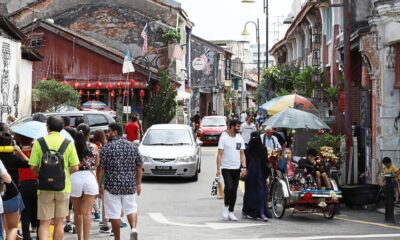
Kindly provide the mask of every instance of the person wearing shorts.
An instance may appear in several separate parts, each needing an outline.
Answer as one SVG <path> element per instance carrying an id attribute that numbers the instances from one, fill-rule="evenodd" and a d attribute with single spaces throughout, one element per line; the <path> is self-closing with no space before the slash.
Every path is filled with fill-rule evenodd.
<path id="1" fill-rule="evenodd" d="M 90 227 L 92 220 L 92 209 L 95 199 L 99 192 L 99 188 L 96 179 L 94 171 L 99 164 L 99 152 L 97 146 L 89 141 L 90 135 L 90 128 L 86 123 L 82 123 L 77 126 L 77 132 L 74 141 L 80 163 L 78 171 L 71 175 L 71 196 L 74 212 L 74 221 L 76 228 L 77 236 L 78 240 L 82 239 L 87 240 L 89 239 Z"/>
<path id="2" fill-rule="evenodd" d="M 122 126 L 116 123 L 111 123 L 109 127 L 108 135 L 112 140 L 102 147 L 100 154 L 100 164 L 97 178 L 100 186 L 103 175 L 105 175 L 104 189 L 100 187 L 100 196 L 104 196 L 105 212 L 106 218 L 111 220 L 112 228 L 115 240 L 120 240 L 120 229 L 121 211 L 126 215 L 131 229 L 130 240 L 137 240 L 138 234 L 136 229 L 137 221 L 137 204 L 136 197 L 141 194 L 141 189 L 142 167 L 143 162 L 137 147 L 126 139 L 122 138 L 123 131 Z"/>
<path id="3" fill-rule="evenodd" d="M 68 212 L 69 197 L 71 190 L 70 174 L 76 172 L 79 168 L 79 159 L 74 144 L 70 141 L 63 155 L 64 159 L 65 187 L 62 191 L 48 191 L 38 190 L 38 219 L 40 220 L 39 235 L 39 239 L 49 239 L 49 227 L 52 219 L 54 219 L 54 225 L 53 240 L 62 240 L 64 235 L 63 226 L 63 219 L 67 216 Z M 64 125 L 62 118 L 57 116 L 50 116 L 47 120 L 47 126 L 49 135 L 45 136 L 44 139 L 49 149 L 59 149 L 65 138 L 60 133 Z M 39 171 L 43 154 L 39 141 L 35 141 L 32 148 L 29 164 L 34 172 L 40 175 Z"/>

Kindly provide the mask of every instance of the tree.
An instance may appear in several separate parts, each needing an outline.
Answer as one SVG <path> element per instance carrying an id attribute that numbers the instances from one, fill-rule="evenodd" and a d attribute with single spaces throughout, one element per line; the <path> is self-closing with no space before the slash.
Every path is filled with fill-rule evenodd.
<path id="1" fill-rule="evenodd" d="M 176 111 L 176 102 L 175 100 L 177 93 L 176 89 L 171 86 L 171 81 L 169 80 L 169 76 L 167 70 L 161 70 L 160 73 L 161 78 L 160 83 L 160 91 L 156 94 L 150 97 L 149 100 L 144 109 L 144 119 L 147 126 L 150 126 L 154 124 L 168 123 L 175 117 Z"/>
<path id="2" fill-rule="evenodd" d="M 55 80 L 41 80 L 35 85 L 33 90 L 34 96 L 34 101 L 40 102 L 40 110 L 43 111 L 47 110 L 50 111 L 58 111 L 62 105 L 70 105 L 75 107 L 79 107 L 80 103 L 80 95 L 74 90 L 72 86 L 65 84 L 60 83 Z"/>

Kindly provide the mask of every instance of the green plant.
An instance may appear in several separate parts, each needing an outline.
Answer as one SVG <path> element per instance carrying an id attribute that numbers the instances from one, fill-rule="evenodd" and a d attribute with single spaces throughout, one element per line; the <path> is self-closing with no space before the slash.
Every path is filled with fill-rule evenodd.
<path id="1" fill-rule="evenodd" d="M 76 107 L 80 106 L 80 95 L 75 91 L 71 85 L 65 84 L 60 83 L 55 80 L 42 80 L 37 83 L 34 87 L 33 92 L 33 100 L 39 102 L 40 102 L 40 110 L 45 111 L 45 110 L 52 111 L 58 111 L 62 104 L 70 105 Z"/>
<path id="2" fill-rule="evenodd" d="M 168 70 L 161 70 L 160 73 L 161 78 L 160 83 L 160 91 L 156 95 L 149 97 L 149 102 L 145 105 L 144 112 L 144 122 L 146 125 L 148 127 L 154 124 L 168 123 L 175 117 L 176 111 L 176 102 L 175 100 L 177 93 L 176 89 L 171 86 L 171 82 L 169 79 Z"/>
<path id="3" fill-rule="evenodd" d="M 334 153 L 339 154 L 340 152 L 340 145 L 341 135 L 335 135 L 327 133 L 322 133 L 324 134 L 316 135 L 315 135 L 309 139 L 309 140 L 306 144 L 308 149 L 309 148 L 313 148 L 319 151 L 320 147 L 325 146 L 333 147 Z"/>
<path id="4" fill-rule="evenodd" d="M 162 37 L 164 41 L 168 41 L 175 40 L 179 42 L 180 38 L 181 38 L 180 33 L 179 31 L 174 29 L 169 29 L 169 28 L 165 30 L 164 29 L 164 33 L 163 31 Z"/>

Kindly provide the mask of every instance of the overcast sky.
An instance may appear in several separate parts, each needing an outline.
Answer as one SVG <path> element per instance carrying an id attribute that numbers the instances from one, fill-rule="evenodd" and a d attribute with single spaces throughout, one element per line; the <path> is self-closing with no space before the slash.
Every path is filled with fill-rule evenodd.
<path id="1" fill-rule="evenodd" d="M 241 0 L 175 0 L 182 3 L 182 7 L 186 12 L 190 19 L 195 25 L 193 32 L 196 35 L 207 40 L 250 40 L 248 41 L 255 42 L 255 28 L 253 24 L 247 26 L 251 35 L 245 39 L 241 35 L 244 25 L 247 21 L 256 21 L 257 17 L 260 18 L 260 33 L 261 43 L 265 43 L 266 29 L 266 17 L 263 11 L 263 0 L 256 0 L 256 3 L 250 4 L 241 3 Z M 291 7 L 293 0 L 269 0 L 269 28 L 269 48 L 273 45 L 277 38 L 282 38 L 285 32 L 286 27 L 281 25 L 279 36 L 277 32 L 279 28 L 273 24 L 282 23 L 291 11 Z"/>

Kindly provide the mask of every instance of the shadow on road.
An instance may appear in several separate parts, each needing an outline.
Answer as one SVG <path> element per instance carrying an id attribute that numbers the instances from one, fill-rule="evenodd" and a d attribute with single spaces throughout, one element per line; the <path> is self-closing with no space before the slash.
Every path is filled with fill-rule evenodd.
<path id="1" fill-rule="evenodd" d="M 190 178 L 172 177 L 143 177 L 142 181 L 145 183 L 150 184 L 169 184 L 173 183 L 180 184 L 185 184 L 194 183 Z"/>

